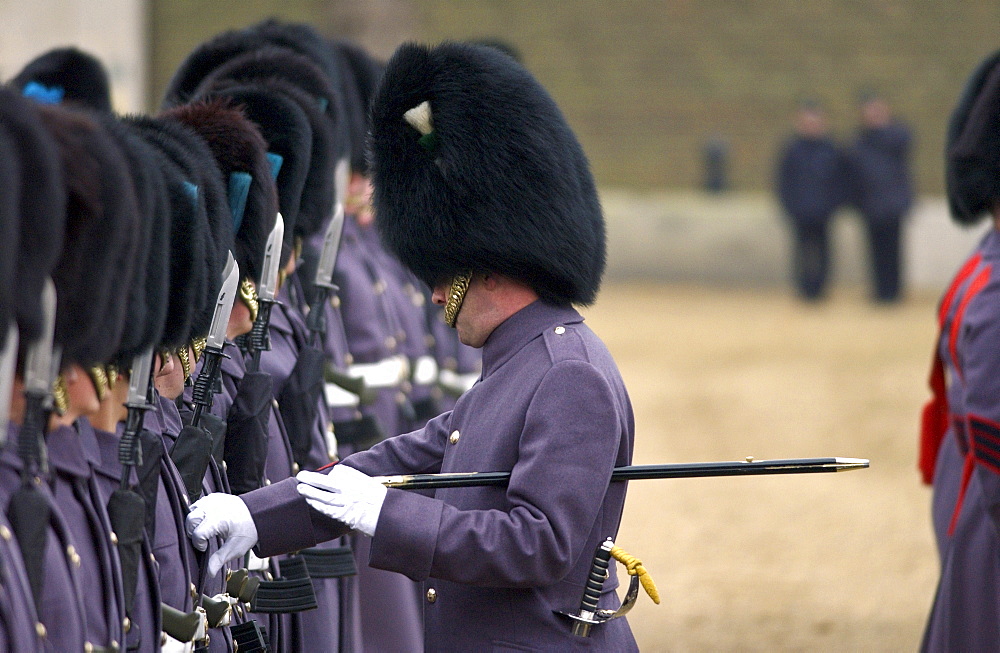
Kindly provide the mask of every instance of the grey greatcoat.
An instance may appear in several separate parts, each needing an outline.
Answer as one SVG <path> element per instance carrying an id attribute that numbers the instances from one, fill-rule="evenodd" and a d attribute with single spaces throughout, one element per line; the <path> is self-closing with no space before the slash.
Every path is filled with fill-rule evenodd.
<path id="1" fill-rule="evenodd" d="M 574 309 L 555 307 L 538 301 L 510 317 L 491 334 L 483 349 L 483 376 L 452 410 L 430 421 L 424 429 L 390 439 L 343 462 L 370 474 L 512 470 L 510 486 L 443 489 L 431 496 L 389 489 L 372 542 L 370 565 L 402 573 L 424 584 L 425 649 L 431 650 L 557 650 L 592 647 L 596 650 L 636 650 L 636 646 L 625 618 L 595 628 L 589 640 L 572 636 L 570 622 L 553 611 L 577 612 L 596 545 L 617 533 L 626 492 L 624 483 L 609 483 L 613 468 L 631 462 L 634 424 L 630 401 L 619 373 L 607 349 Z M 338 525 L 309 508 L 290 480 L 243 496 L 256 523 L 261 554 L 299 549 L 342 532 Z M 617 578 L 613 566 L 600 603 L 601 608 L 617 608 Z"/>

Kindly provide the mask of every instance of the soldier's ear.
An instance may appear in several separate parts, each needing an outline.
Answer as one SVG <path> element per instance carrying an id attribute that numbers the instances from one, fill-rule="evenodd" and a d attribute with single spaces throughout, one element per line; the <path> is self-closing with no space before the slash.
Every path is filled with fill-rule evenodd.
<path id="1" fill-rule="evenodd" d="M 486 272 L 481 275 L 483 286 L 490 291 L 495 291 L 501 284 L 503 278 L 495 273 Z"/>

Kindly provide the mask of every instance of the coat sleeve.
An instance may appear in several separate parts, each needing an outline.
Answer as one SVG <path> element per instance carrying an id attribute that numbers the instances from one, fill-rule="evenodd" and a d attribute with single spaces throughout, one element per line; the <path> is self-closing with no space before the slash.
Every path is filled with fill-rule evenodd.
<path id="1" fill-rule="evenodd" d="M 1000 393 L 1000 350 L 996 347 L 1000 340 L 1000 316 L 995 308 L 1000 300 L 1000 285 L 995 280 L 979 294 L 970 305 L 963 323 L 959 365 L 963 378 L 952 381 L 963 384 L 966 426 L 975 463 L 975 473 L 983 491 L 985 503 L 996 527 L 1000 533 L 1000 402 L 996 401 Z"/>
<path id="2" fill-rule="evenodd" d="M 259 555 L 268 556 L 307 548 L 345 534 L 348 529 L 342 524 L 311 508 L 296 489 L 297 481 L 292 477 L 280 482 L 240 495 L 248 507 L 258 532 L 258 543 L 255 549 Z M 441 452 L 446 442 L 446 432 L 450 413 L 431 420 L 422 430 L 390 438 L 369 450 L 345 458 L 342 463 L 356 468 L 370 475 L 383 475 L 405 473 L 432 473 L 440 470 Z"/>
<path id="3" fill-rule="evenodd" d="M 371 476 L 425 473 L 436 473 L 440 471 L 444 450 L 447 445 L 447 437 L 451 414 L 448 412 L 433 418 L 420 430 L 389 438 L 365 451 L 356 453 L 344 459 L 344 463 Z"/>
<path id="4" fill-rule="evenodd" d="M 461 510 L 438 499 L 389 489 L 372 542 L 370 565 L 404 574 L 415 580 L 433 577 L 456 582 L 492 587 L 529 587 L 549 585 L 563 578 L 581 554 L 602 507 L 623 433 L 609 384 L 591 364 L 579 361 L 563 361 L 552 367 L 542 380 L 528 408 L 518 447 L 518 457 L 506 494 L 509 510 Z"/>

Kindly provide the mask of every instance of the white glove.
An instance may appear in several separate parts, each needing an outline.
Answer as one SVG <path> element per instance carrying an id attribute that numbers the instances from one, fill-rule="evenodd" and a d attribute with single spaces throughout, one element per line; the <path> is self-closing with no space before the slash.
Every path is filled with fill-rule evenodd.
<path id="1" fill-rule="evenodd" d="M 226 562 L 243 555 L 253 547 L 258 541 L 257 529 L 246 505 L 238 496 L 222 493 L 212 493 L 201 498 L 192 505 L 186 520 L 186 530 L 197 550 L 206 551 L 210 537 L 219 536 L 223 538 L 223 544 L 209 559 L 208 571 L 210 576 L 215 576 Z"/>
<path id="2" fill-rule="evenodd" d="M 299 473 L 296 478 L 299 482 L 297 489 L 311 507 L 333 519 L 343 522 L 353 529 L 370 536 L 374 535 L 382 506 L 388 489 L 377 480 L 349 466 L 338 464 L 327 474 L 305 471 Z"/>

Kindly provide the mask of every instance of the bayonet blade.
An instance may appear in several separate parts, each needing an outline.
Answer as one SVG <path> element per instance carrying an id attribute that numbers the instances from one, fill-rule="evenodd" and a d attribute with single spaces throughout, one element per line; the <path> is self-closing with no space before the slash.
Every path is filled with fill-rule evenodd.
<path id="1" fill-rule="evenodd" d="M 25 362 L 25 392 L 32 392 L 45 396 L 49 395 L 58 365 L 53 349 L 53 341 L 56 313 L 56 293 L 54 284 L 51 279 L 47 279 L 42 291 L 41 302 L 43 318 L 41 336 L 28 347 Z"/>
<path id="2" fill-rule="evenodd" d="M 146 404 L 147 394 L 150 378 L 153 354 L 151 349 L 147 349 L 133 358 L 129 384 L 129 388 L 126 406 L 141 406 Z"/>
<path id="3" fill-rule="evenodd" d="M 225 345 L 226 332 L 235 297 L 238 290 L 239 276 L 239 268 L 231 252 L 229 252 L 227 262 L 223 272 L 223 283 L 215 307 L 209 333 L 206 339 L 206 348 L 211 348 L 217 351 L 221 351 Z"/>
<path id="4" fill-rule="evenodd" d="M 0 447 L 6 441 L 7 429 L 9 418 L 10 399 L 12 394 L 18 348 L 18 331 L 16 326 L 13 322 L 8 326 L 4 348 L 0 353 Z"/>
<path id="5" fill-rule="evenodd" d="M 260 286 L 257 291 L 259 299 L 267 301 L 273 301 L 276 293 L 284 231 L 283 217 L 278 213 L 274 227 L 268 238 L 266 246 Z"/>
<path id="6" fill-rule="evenodd" d="M 340 244 L 344 221 L 344 212 L 343 205 L 338 203 L 333 217 L 324 236 L 324 242 L 314 282 L 315 286 L 333 290 L 332 277 Z"/>

